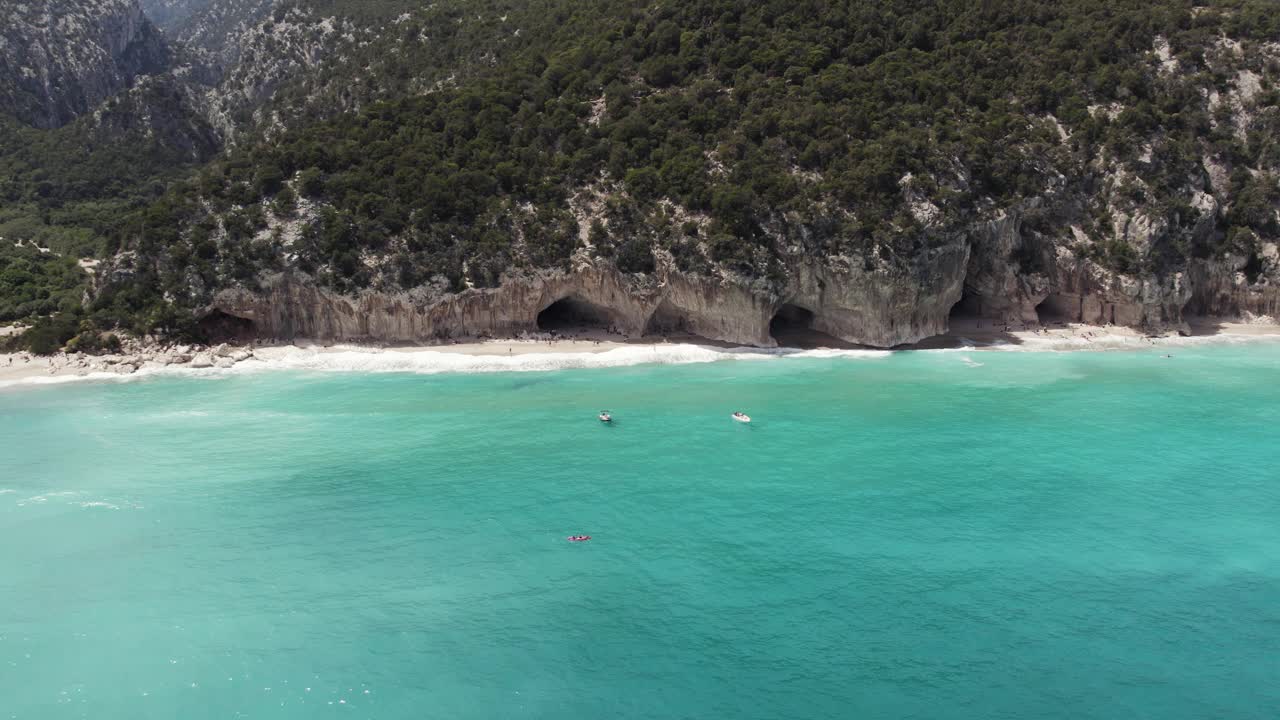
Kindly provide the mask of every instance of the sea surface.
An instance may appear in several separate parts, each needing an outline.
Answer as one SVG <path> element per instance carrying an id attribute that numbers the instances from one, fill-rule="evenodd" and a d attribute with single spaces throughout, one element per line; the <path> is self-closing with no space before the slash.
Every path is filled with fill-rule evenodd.
<path id="1" fill-rule="evenodd" d="M 1250 343 L 1111 352 L 938 352 L 728 356 L 719 362 L 489 373 L 276 371 L 0 389 L 0 720 L 231 718 L 519 719 L 1116 718 L 1272 720 L 1280 714 L 1280 343 Z M 754 416 L 750 426 L 730 421 L 734 409 Z M 613 427 L 596 422 L 601 408 L 615 412 Z"/>

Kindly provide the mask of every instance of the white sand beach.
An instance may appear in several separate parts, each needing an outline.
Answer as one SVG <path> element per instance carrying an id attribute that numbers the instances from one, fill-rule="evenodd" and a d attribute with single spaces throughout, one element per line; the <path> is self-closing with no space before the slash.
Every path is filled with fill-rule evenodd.
<path id="1" fill-rule="evenodd" d="M 818 335 L 802 348 L 767 349 L 734 347 L 695 337 L 632 338 L 585 330 L 571 337 L 533 337 L 526 339 L 473 339 L 434 345 L 401 346 L 307 343 L 211 347 L 172 345 L 145 347 L 135 342 L 118 355 L 61 354 L 41 357 L 26 353 L 0 354 L 0 387 L 24 384 L 58 383 L 80 379 L 122 379 L 130 376 L 198 372 L 217 374 L 230 370 L 321 369 L 381 372 L 489 372 L 631 365 L 653 362 L 668 363 L 709 362 L 730 356 L 745 359 L 791 355 L 810 356 L 827 354 L 888 355 L 888 350 L 858 347 L 836 341 L 824 344 Z M 895 351 L 961 349 L 976 351 L 1102 351 L 1173 347 L 1219 341 L 1280 338 L 1280 325 L 1272 322 L 1191 322 L 1190 333 L 1150 336 L 1129 327 L 1064 324 L 1015 328 L 983 320 L 957 323 L 950 332 Z"/>

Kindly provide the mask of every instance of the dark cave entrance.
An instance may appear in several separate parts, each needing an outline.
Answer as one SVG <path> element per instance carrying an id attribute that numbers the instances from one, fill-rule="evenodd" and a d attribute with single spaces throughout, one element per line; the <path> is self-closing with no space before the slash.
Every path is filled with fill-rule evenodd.
<path id="1" fill-rule="evenodd" d="M 780 347 L 805 348 L 848 348 L 854 345 L 813 328 L 815 317 L 814 313 L 808 309 L 788 303 L 779 308 L 770 322 L 770 334 Z"/>
<path id="2" fill-rule="evenodd" d="M 199 321 L 197 325 L 198 333 L 204 341 L 210 344 L 229 343 L 245 343 L 257 339 L 257 328 L 255 323 L 248 319 L 228 314 L 220 310 L 214 310 Z"/>
<path id="3" fill-rule="evenodd" d="M 982 306 L 981 297 L 965 288 L 960 300 L 955 303 L 949 312 L 948 321 L 948 328 L 957 328 L 976 327 L 984 317 Z"/>
<path id="4" fill-rule="evenodd" d="M 1052 325 L 1079 321 L 1080 315 L 1079 303 L 1061 295 L 1051 294 L 1035 307 L 1038 321 L 1041 325 Z"/>
<path id="5" fill-rule="evenodd" d="M 797 335 L 812 331 L 812 324 L 815 316 L 813 312 L 804 308 L 790 304 L 784 304 L 775 314 L 770 323 L 770 331 L 776 340 L 781 335 Z"/>
<path id="6" fill-rule="evenodd" d="M 537 327 L 539 331 L 563 333 L 570 331 L 599 330 L 610 332 L 616 332 L 613 315 L 608 309 L 573 296 L 555 301 L 537 315 Z"/>
<path id="7" fill-rule="evenodd" d="M 664 299 L 658 306 L 648 320 L 644 330 L 644 336 L 659 336 L 664 338 L 691 339 L 701 342 L 713 342 L 706 338 L 696 334 L 691 328 L 686 311 Z"/>

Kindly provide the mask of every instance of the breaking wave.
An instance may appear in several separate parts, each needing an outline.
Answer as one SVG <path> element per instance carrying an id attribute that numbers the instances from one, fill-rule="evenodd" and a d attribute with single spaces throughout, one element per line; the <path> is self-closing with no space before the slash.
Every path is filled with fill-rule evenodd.
<path id="1" fill-rule="evenodd" d="M 600 352 L 543 352 L 481 355 L 425 350 L 400 352 L 350 348 L 286 348 L 273 352 L 267 361 L 236 367 L 248 369 L 285 369 L 319 371 L 434 374 L 447 373 L 541 372 L 558 370 L 611 368 L 651 364 L 662 365 L 694 364 L 728 361 L 766 361 L 784 358 L 883 358 L 892 354 L 888 351 L 866 350 L 804 350 L 740 348 L 717 348 L 688 344 L 674 344 L 615 348 Z"/>
<path id="2" fill-rule="evenodd" d="M 886 359 L 898 351 L 867 349 L 818 349 L 719 347 L 691 344 L 660 344 L 617 347 L 601 351 L 535 351 L 516 345 L 512 353 L 504 354 L 505 345 L 495 344 L 489 354 L 424 349 L 394 350 L 354 346 L 282 346 L 259 349 L 258 355 L 231 368 L 145 367 L 130 375 L 100 372 L 81 375 L 42 376 L 0 381 L 0 389 L 18 386 L 46 385 L 76 382 L 128 382 L 158 377 L 173 377 L 214 379 L 275 370 L 330 372 L 434 374 L 461 373 L 543 372 L 560 370 L 613 368 L 643 365 L 672 365 L 740 361 L 771 361 L 783 359 Z M 1134 351 L 1195 346 L 1254 343 L 1262 341 L 1280 342 L 1280 336 L 1224 333 L 1204 336 L 1151 338 L 1136 335 L 1102 334 L 1090 337 L 1023 336 L 1020 342 L 978 343 L 961 339 L 960 347 L 912 350 L 906 352 L 937 353 L 965 353 L 961 361 L 974 368 L 984 364 L 967 355 L 976 351 L 1027 352 Z"/>

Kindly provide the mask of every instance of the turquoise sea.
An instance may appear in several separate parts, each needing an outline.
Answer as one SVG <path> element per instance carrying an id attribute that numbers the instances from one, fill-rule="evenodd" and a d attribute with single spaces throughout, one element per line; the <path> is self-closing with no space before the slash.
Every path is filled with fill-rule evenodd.
<path id="1" fill-rule="evenodd" d="M 921 352 L 797 357 L 553 371 L 444 374 L 285 371 L 0 389 L 0 719 L 277 718 L 587 718 L 1274 719 L 1280 705 L 1280 344 L 1252 343 L 1124 352 Z M 602 407 L 615 412 L 612 428 L 594 419 Z M 728 418 L 738 408 L 756 418 L 749 426 Z"/>

